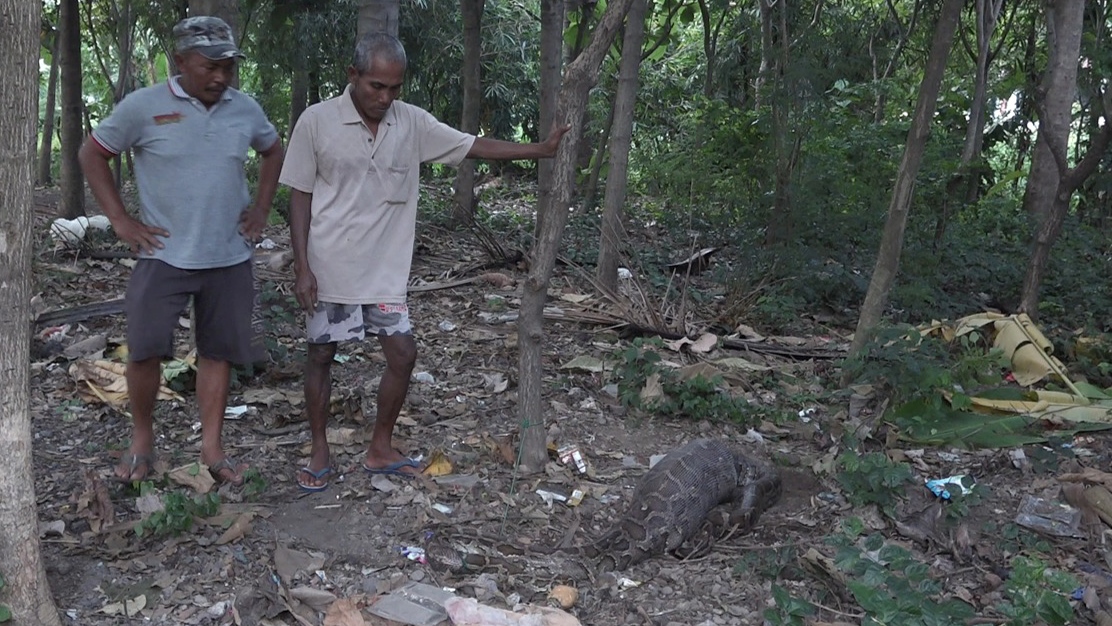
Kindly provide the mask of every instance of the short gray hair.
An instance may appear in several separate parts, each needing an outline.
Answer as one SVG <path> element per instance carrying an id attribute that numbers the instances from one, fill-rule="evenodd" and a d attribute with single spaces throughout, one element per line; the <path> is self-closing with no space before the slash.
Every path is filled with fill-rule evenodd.
<path id="1" fill-rule="evenodd" d="M 390 34 L 379 32 L 371 32 L 360 37 L 356 45 L 352 61 L 353 67 L 361 73 L 369 70 L 373 62 L 377 60 L 391 64 L 400 63 L 404 68 L 407 64 L 407 58 L 404 48 L 399 40 Z"/>

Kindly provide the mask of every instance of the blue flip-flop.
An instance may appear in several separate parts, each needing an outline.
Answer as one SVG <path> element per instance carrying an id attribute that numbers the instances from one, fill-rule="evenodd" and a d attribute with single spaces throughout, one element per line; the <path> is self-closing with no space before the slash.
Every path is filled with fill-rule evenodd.
<path id="1" fill-rule="evenodd" d="M 316 480 L 321 480 L 328 476 L 334 472 L 333 468 L 330 466 L 315 471 L 306 466 L 299 470 L 299 474 L 304 473 L 309 475 Z M 298 480 L 298 485 L 301 490 L 305 492 L 318 492 L 326 490 L 330 484 L 330 480 L 320 485 L 307 485 Z"/>
<path id="2" fill-rule="evenodd" d="M 407 458 L 403 460 L 393 463 L 381 468 L 372 468 L 363 463 L 363 470 L 369 475 L 384 475 L 399 476 L 405 478 L 414 478 L 416 474 L 402 471 L 402 468 L 410 467 L 420 469 L 420 461 L 411 458 Z"/>

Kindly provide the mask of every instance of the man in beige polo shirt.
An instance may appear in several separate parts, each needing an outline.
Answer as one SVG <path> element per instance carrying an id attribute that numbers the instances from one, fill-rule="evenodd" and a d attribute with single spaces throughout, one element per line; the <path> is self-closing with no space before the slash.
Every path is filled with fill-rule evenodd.
<path id="1" fill-rule="evenodd" d="M 543 143 L 522 144 L 468 135 L 443 124 L 422 109 L 397 100 L 404 79 L 407 58 L 400 42 L 392 36 L 375 32 L 359 39 L 348 74 L 349 84 L 342 95 L 309 107 L 300 117 L 290 139 L 280 181 L 291 188 L 290 222 L 295 274 L 295 296 L 307 315 L 308 355 L 305 376 L 305 399 L 312 440 L 311 459 L 297 474 L 298 485 L 307 492 L 326 489 L 333 472 L 326 435 L 331 386 L 330 369 L 339 341 L 362 340 L 368 335 L 377 336 L 387 362 L 378 391 L 376 423 L 362 464 L 367 473 L 411 477 L 420 471 L 420 464 L 391 447 L 392 431 L 406 396 L 417 353 L 406 305 L 406 292 L 414 244 L 420 164 L 430 162 L 456 165 L 465 158 L 511 160 L 553 157 L 568 126 L 557 127 Z"/>

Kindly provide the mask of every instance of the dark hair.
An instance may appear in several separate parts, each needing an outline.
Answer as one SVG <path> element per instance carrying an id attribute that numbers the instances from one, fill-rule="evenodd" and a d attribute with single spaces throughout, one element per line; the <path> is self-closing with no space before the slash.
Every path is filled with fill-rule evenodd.
<path id="1" fill-rule="evenodd" d="M 400 63 L 404 68 L 407 64 L 407 58 L 404 48 L 398 39 L 386 33 L 372 32 L 361 36 L 356 45 L 352 61 L 352 66 L 361 73 L 369 70 L 373 62 L 377 60 L 392 64 Z"/>

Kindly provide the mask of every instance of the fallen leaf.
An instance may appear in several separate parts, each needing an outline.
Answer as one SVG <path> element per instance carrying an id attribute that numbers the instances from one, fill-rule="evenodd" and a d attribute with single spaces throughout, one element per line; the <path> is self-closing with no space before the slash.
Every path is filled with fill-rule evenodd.
<path id="1" fill-rule="evenodd" d="M 165 506 L 161 498 L 158 494 L 147 494 L 136 498 L 135 503 L 136 510 L 145 518 L 154 513 L 164 510 Z"/>
<path id="2" fill-rule="evenodd" d="M 482 274 L 479 278 L 485 282 L 499 288 L 503 288 L 512 286 L 516 283 L 512 278 L 504 274 L 493 272 Z"/>
<path id="3" fill-rule="evenodd" d="M 371 484 L 372 488 L 385 493 L 390 493 L 398 489 L 397 485 L 384 475 L 378 474 L 371 476 Z"/>
<path id="4" fill-rule="evenodd" d="M 762 341 L 766 338 L 751 327 L 745 324 L 739 324 L 734 331 L 740 339 L 747 341 L 754 342 Z"/>
<path id="5" fill-rule="evenodd" d="M 323 567 L 325 560 L 324 555 L 297 551 L 280 544 L 276 549 L 274 555 L 275 568 L 281 579 L 287 583 L 299 572 L 306 571 L 315 571 Z"/>
<path id="6" fill-rule="evenodd" d="M 322 626 L 365 626 L 366 622 L 358 604 L 354 599 L 348 598 L 341 598 L 332 603 L 327 612 L 324 618 Z"/>
<path id="7" fill-rule="evenodd" d="M 262 388 L 260 389 L 252 389 L 248 390 L 243 393 L 243 401 L 248 404 L 262 404 L 269 407 L 275 403 L 286 400 L 286 395 L 280 390 L 268 388 Z"/>
<path id="8" fill-rule="evenodd" d="M 718 341 L 718 337 L 711 333 L 703 333 L 691 344 L 690 348 L 691 352 L 698 353 L 707 353 L 714 349 Z"/>
<path id="9" fill-rule="evenodd" d="M 726 357 L 728 358 L 719 359 L 712 362 L 713 364 L 724 368 L 755 372 L 767 371 L 771 369 L 770 367 L 753 363 L 741 357 Z"/>
<path id="10" fill-rule="evenodd" d="M 559 369 L 575 369 L 592 373 L 602 373 L 605 369 L 605 364 L 600 358 L 585 355 L 581 355 L 562 365 Z"/>
<path id="11" fill-rule="evenodd" d="M 69 373 L 77 382 L 84 383 L 88 392 L 101 401 L 112 406 L 124 407 L 127 403 L 128 398 L 126 376 L 126 364 L 117 362 L 102 360 L 77 360 L 70 366 Z M 163 385 L 159 389 L 157 398 L 161 400 L 170 400 L 183 401 L 180 395 Z"/>
<path id="12" fill-rule="evenodd" d="M 508 387 L 509 382 L 502 373 L 486 374 L 482 374 L 484 382 L 484 389 L 493 393 L 497 394 L 505 391 Z"/>
<path id="13" fill-rule="evenodd" d="M 146 607 L 147 600 L 145 595 L 139 595 L 134 598 L 120 602 L 111 603 L 101 608 L 101 611 L 107 615 L 123 615 L 129 617 L 137 615 L 142 609 Z"/>
<path id="14" fill-rule="evenodd" d="M 115 523 L 115 517 L 114 508 L 106 486 L 100 479 L 95 470 L 90 469 L 85 472 L 84 490 L 77 500 L 77 509 L 80 514 L 87 519 L 93 532 L 99 533 L 102 527 L 110 526 Z"/>
<path id="15" fill-rule="evenodd" d="M 562 300 L 578 304 L 588 300 L 593 296 L 586 294 L 563 293 L 558 297 Z"/>
<path id="16" fill-rule="evenodd" d="M 448 475 L 453 472 L 453 466 L 450 460 L 441 450 L 434 450 L 431 454 L 423 473 L 428 476 L 433 477 Z"/>
<path id="17" fill-rule="evenodd" d="M 169 470 L 168 477 L 178 484 L 192 489 L 198 493 L 204 494 L 212 490 L 215 484 L 215 481 L 208 470 L 207 466 L 197 462 L 194 462 Z"/>
<path id="18" fill-rule="evenodd" d="M 255 514 L 249 511 L 239 515 L 227 529 L 216 541 L 216 545 L 224 545 L 238 540 L 244 537 L 251 532 L 252 528 L 251 522 Z"/>
<path id="19" fill-rule="evenodd" d="M 301 586 L 289 590 L 290 597 L 294 598 L 318 611 L 325 611 L 331 604 L 337 600 L 337 596 L 330 592 L 305 586 Z"/>
<path id="20" fill-rule="evenodd" d="M 328 428 L 326 432 L 327 444 L 344 446 L 362 443 L 362 435 L 355 428 L 345 427 L 337 427 L 333 428 Z"/>
<path id="21" fill-rule="evenodd" d="M 640 393 L 640 399 L 643 403 L 650 402 L 664 396 L 663 386 L 659 372 L 655 372 L 647 377 L 645 384 Z"/>
<path id="22" fill-rule="evenodd" d="M 709 381 L 722 377 L 722 372 L 712 365 L 707 363 L 699 362 L 679 369 L 676 373 L 681 380 L 686 381 L 701 377 Z"/>

